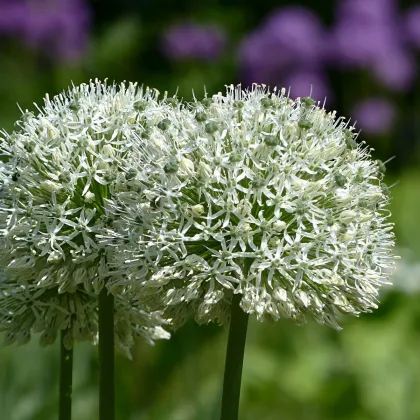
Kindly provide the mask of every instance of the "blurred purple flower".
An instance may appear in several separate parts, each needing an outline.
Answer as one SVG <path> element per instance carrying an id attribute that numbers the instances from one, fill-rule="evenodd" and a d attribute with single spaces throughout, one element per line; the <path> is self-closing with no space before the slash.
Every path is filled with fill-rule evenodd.
<path id="1" fill-rule="evenodd" d="M 66 61 L 79 59 L 86 45 L 91 22 L 91 13 L 85 0 L 13 0 L 0 0 L 0 33 L 20 37 L 26 44 L 43 50 L 49 54 Z"/>
<path id="2" fill-rule="evenodd" d="M 343 66 L 364 67 L 368 67 L 372 65 L 381 57 L 385 55 L 390 43 L 395 43 L 395 34 L 391 28 L 387 25 L 378 23 L 370 24 L 354 19 L 348 18 L 337 23 L 330 33 L 330 42 L 328 50 L 328 61 L 331 63 L 336 63 Z"/>
<path id="3" fill-rule="evenodd" d="M 27 11 L 26 5 L 18 0 L 13 2 L 10 0 L 0 0 L 0 34 L 13 35 L 19 32 L 24 25 L 24 18 Z"/>
<path id="4" fill-rule="evenodd" d="M 353 119 L 357 122 L 357 126 L 366 133 L 371 134 L 383 134 L 389 131 L 392 127 L 395 121 L 396 115 L 396 109 L 393 104 L 387 100 L 380 98 L 371 98 L 358 103 L 354 108 L 352 113 Z"/>
<path id="5" fill-rule="evenodd" d="M 249 83 L 259 83 L 274 84 L 278 82 L 281 76 L 281 72 L 287 68 L 291 60 L 290 54 L 284 50 L 274 55 L 273 51 L 277 51 L 277 47 L 273 41 L 273 39 L 268 36 L 264 30 L 257 30 L 244 39 L 239 50 L 239 60 L 241 64 L 244 82 Z"/>
<path id="6" fill-rule="evenodd" d="M 212 61 L 219 57 L 226 43 L 226 38 L 224 33 L 219 27 L 210 25 L 201 25 L 189 23 L 172 26 L 166 30 L 162 40 L 162 49 L 164 54 L 168 57 L 175 60 L 196 59 Z"/>
<path id="7" fill-rule="evenodd" d="M 277 83 L 281 78 L 281 73 L 297 66 L 317 65 L 323 58 L 324 31 L 317 15 L 304 7 L 291 6 L 276 10 L 265 20 L 261 26 L 243 40 L 239 48 L 239 60 L 244 74 L 245 82 Z"/>
<path id="8" fill-rule="evenodd" d="M 372 72 L 379 82 L 390 90 L 397 91 L 406 91 L 412 84 L 416 75 L 416 64 L 414 58 L 406 48 L 398 48 L 398 45 L 394 50 L 392 45 L 390 45 L 388 50 L 382 57 L 378 57 L 372 68 Z"/>
<path id="9" fill-rule="evenodd" d="M 325 75 L 319 71 L 315 70 L 309 71 L 310 70 L 294 71 L 281 80 L 283 81 L 282 85 L 287 91 L 290 87 L 290 97 L 293 98 L 310 96 L 314 99 L 323 103 L 326 98 L 329 105 L 333 100 L 332 94 L 329 88 Z"/>
<path id="10" fill-rule="evenodd" d="M 403 27 L 402 30 L 406 32 L 406 38 L 409 43 L 418 48 L 420 48 L 420 3 L 407 10 L 403 23 Z"/>
<path id="11" fill-rule="evenodd" d="M 272 41 L 280 51 L 283 49 L 289 53 L 289 59 L 298 64 L 305 64 L 309 62 L 318 62 L 320 57 L 320 53 L 324 36 L 324 32 L 318 17 L 315 13 L 303 7 L 293 6 L 285 7 L 274 12 L 267 18 L 264 25 L 266 34 L 271 37 Z"/>
<path id="12" fill-rule="evenodd" d="M 338 2 L 338 6 L 336 10 L 336 19 L 339 21 L 348 19 L 350 17 L 355 20 L 361 21 L 372 24 L 377 23 L 382 23 L 393 20 L 397 13 L 397 0 L 342 0 Z"/>
<path id="13" fill-rule="evenodd" d="M 337 10 L 337 20 L 329 35 L 330 43 L 327 55 L 327 61 L 332 64 L 334 63 L 346 67 L 352 67 L 369 69 L 377 80 L 383 85 L 389 89 L 397 91 L 406 90 L 413 82 L 415 74 L 415 62 L 407 47 L 404 37 L 399 27 L 397 0 L 342 0 Z"/>
<path id="14" fill-rule="evenodd" d="M 386 54 L 390 45 L 395 45 L 399 37 L 396 18 L 396 0 L 341 0 L 338 4 L 336 12 L 336 21 L 329 35 L 329 61 L 347 66 L 364 67 L 369 67 Z"/>

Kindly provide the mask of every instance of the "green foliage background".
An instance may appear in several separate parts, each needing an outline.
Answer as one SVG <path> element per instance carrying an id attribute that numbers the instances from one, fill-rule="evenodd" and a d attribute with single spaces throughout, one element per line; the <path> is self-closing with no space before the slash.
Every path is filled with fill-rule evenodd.
<path id="1" fill-rule="evenodd" d="M 245 360 L 240 418 L 244 420 L 411 420 L 420 419 L 420 339 L 420 278 L 409 281 L 415 286 L 408 291 L 404 287 L 405 278 L 395 277 L 404 284 L 383 292 L 381 308 L 373 314 L 356 319 L 342 319 L 343 332 L 336 332 L 312 323 L 300 328 L 285 320 L 270 325 L 251 320 Z M 208 92 L 218 92 L 226 84 L 239 82 L 240 78 L 235 56 L 239 40 L 248 33 L 273 9 L 291 3 L 265 0 L 243 4 L 238 0 L 170 1 L 98 1 L 92 1 L 94 26 L 87 52 L 80 62 L 66 63 L 50 60 L 13 39 L 2 39 L 0 53 L 0 126 L 10 130 L 20 114 L 16 104 L 32 110 L 34 101 L 40 103 L 45 93 L 52 95 L 64 89 L 72 82 L 76 84 L 96 77 L 113 81 L 131 80 L 174 93 L 177 88 L 183 98 L 190 99 L 192 88 L 200 97 L 204 84 Z M 218 415 L 227 331 L 214 325 L 199 327 L 191 323 L 175 333 L 171 341 L 158 343 L 152 348 L 139 341 L 133 352 L 133 362 L 117 355 L 117 420 L 216 420 Z M 394 131 L 377 138 L 364 138 L 376 149 L 375 157 L 385 160 L 394 153 L 398 157 L 389 164 L 388 184 L 400 181 L 392 190 L 392 210 L 399 247 L 408 249 L 413 255 L 412 262 L 420 262 L 419 192 L 420 188 L 419 154 L 420 80 L 407 94 L 389 94 L 362 72 L 340 72 L 330 74 L 339 114 L 347 115 L 355 100 L 380 92 L 389 96 L 398 106 L 399 122 Z M 56 418 L 58 374 L 58 345 L 42 350 L 35 339 L 25 347 L 0 348 L 0 420 L 47 420 Z M 187 19 L 218 24 L 228 33 L 229 43 L 221 58 L 213 63 L 168 61 L 159 52 L 159 37 L 169 24 Z M 79 344 L 75 349 L 74 419 L 97 419 L 97 369 L 96 348 Z M 298 2 L 315 10 L 327 25 L 332 19 L 334 6 L 332 1 L 314 3 L 309 0 Z M 415 121 L 414 148 L 406 149 L 405 128 L 411 121 Z"/>

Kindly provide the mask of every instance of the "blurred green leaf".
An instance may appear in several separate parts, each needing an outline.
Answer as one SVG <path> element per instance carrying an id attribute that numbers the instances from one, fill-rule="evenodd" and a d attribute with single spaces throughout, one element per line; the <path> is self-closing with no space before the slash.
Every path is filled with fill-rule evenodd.
<path id="1" fill-rule="evenodd" d="M 89 67 L 97 72 L 97 77 L 112 77 L 113 74 L 121 73 L 129 67 L 133 55 L 137 54 L 141 48 L 142 44 L 142 36 L 141 38 L 142 28 L 139 19 L 135 16 L 130 16 L 116 21 L 111 24 L 106 26 L 103 33 L 93 41 L 88 57 Z"/>

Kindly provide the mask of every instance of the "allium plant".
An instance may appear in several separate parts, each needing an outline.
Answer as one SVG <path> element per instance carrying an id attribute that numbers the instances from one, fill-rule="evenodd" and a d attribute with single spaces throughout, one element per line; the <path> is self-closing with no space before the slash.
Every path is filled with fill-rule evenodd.
<path id="1" fill-rule="evenodd" d="M 225 93 L 174 108 L 163 122 L 144 121 L 144 130 L 151 133 L 151 142 L 138 144 L 131 150 L 129 167 L 138 188 L 137 192 L 109 199 L 105 207 L 121 226 L 119 231 L 110 229 L 103 238 L 104 247 L 115 245 L 118 249 L 113 254 L 114 275 L 109 286 L 127 288 L 148 306 L 156 310 L 164 308 L 166 317 L 177 327 L 193 316 L 199 324 L 214 321 L 224 324 L 231 317 L 222 411 L 222 419 L 237 419 L 237 405 L 248 314 L 254 314 L 260 319 L 289 318 L 301 324 L 309 317 L 339 330 L 339 314 L 357 315 L 377 308 L 378 289 L 387 282 L 394 265 L 392 253 L 394 238 L 388 212 L 389 190 L 383 182 L 384 163 L 370 159 L 370 150 L 362 143 L 356 141 L 357 134 L 349 123 L 320 107 L 309 97 L 292 100 L 286 96 L 284 90 L 271 92 L 262 86 L 254 86 L 250 91 L 229 87 Z"/>
<path id="2" fill-rule="evenodd" d="M 146 143 L 141 121 L 146 116 L 158 122 L 165 119 L 166 111 L 171 105 L 160 105 L 157 100 L 158 92 L 138 87 L 134 84 L 111 86 L 96 81 L 76 87 L 51 99 L 46 95 L 44 106 L 36 114 L 29 112 L 23 114 L 13 134 L 2 132 L 0 140 L 0 264 L 4 271 L 0 287 L 0 326 L 5 332 L 5 344 L 16 342 L 23 344 L 30 340 L 31 332 L 41 332 L 40 344 L 52 344 L 61 331 L 62 356 L 70 360 L 73 341 L 87 339 L 96 342 L 99 335 L 99 347 L 101 370 L 101 400 L 109 406 L 101 406 L 105 418 L 111 418 L 113 399 L 113 353 L 115 324 L 115 345 L 127 354 L 135 336 L 143 336 L 150 341 L 161 338 L 168 338 L 168 334 L 161 326 L 164 322 L 159 311 L 151 311 L 132 294 L 128 288 L 108 288 L 109 264 L 119 247 L 105 245 L 98 240 L 98 235 L 111 231 L 118 235 L 119 227 L 106 211 L 107 200 L 132 193 L 136 187 L 133 182 L 134 175 L 128 162 L 136 143 Z M 62 419 L 69 418 L 68 407 L 60 414 Z M 71 387 L 71 364 L 68 372 Z"/>

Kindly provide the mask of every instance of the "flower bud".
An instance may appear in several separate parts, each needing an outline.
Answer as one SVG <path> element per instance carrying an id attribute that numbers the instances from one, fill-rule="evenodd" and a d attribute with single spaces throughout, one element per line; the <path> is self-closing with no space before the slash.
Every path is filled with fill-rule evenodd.
<path id="1" fill-rule="evenodd" d="M 287 225 L 284 221 L 278 220 L 274 222 L 272 226 L 273 230 L 277 232 L 282 232 L 287 226 Z"/>
<path id="2" fill-rule="evenodd" d="M 187 158 L 183 157 L 182 157 L 179 164 L 179 167 L 185 174 L 190 175 L 194 174 L 195 173 L 194 169 L 194 165 L 193 161 Z"/>
<path id="3" fill-rule="evenodd" d="M 275 289 L 274 290 L 272 295 L 277 301 L 281 301 L 285 302 L 288 301 L 288 297 L 287 292 L 285 289 L 279 287 Z"/>
<path id="4" fill-rule="evenodd" d="M 210 122 L 205 125 L 205 132 L 208 134 L 213 134 L 218 131 L 218 126 L 216 122 Z"/>
<path id="5" fill-rule="evenodd" d="M 204 212 L 204 206 L 200 204 L 196 205 L 195 205 L 190 208 L 189 213 L 194 217 L 200 217 Z"/>
<path id="6" fill-rule="evenodd" d="M 340 213 L 339 219 L 341 223 L 346 224 L 348 224 L 354 221 L 357 217 L 357 213 L 351 210 L 344 210 L 344 211 Z"/>
<path id="7" fill-rule="evenodd" d="M 46 181 L 41 182 L 41 187 L 46 191 L 50 193 L 57 192 L 61 189 L 61 186 L 55 182 L 48 180 L 44 180 Z"/>

